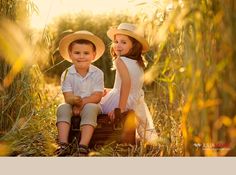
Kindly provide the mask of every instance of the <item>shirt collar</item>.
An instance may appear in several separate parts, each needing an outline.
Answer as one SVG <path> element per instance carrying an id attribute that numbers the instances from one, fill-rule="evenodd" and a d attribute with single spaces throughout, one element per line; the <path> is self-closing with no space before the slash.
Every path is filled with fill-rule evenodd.
<path id="1" fill-rule="evenodd" d="M 74 65 L 72 65 L 68 70 L 69 73 L 73 74 L 77 74 L 76 70 Z M 96 71 L 96 69 L 94 65 L 90 65 L 89 70 L 87 74 L 89 74 Z"/>

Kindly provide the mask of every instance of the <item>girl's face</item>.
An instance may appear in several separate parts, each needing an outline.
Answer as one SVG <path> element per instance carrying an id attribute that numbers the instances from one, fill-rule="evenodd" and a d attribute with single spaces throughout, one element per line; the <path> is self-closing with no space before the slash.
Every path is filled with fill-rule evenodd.
<path id="1" fill-rule="evenodd" d="M 69 50 L 69 54 L 72 61 L 75 66 L 76 70 L 80 69 L 87 70 L 88 70 L 91 63 L 94 58 L 95 58 L 96 54 L 96 53 L 93 49 L 92 45 L 90 44 L 81 44 L 75 43 L 71 48 L 71 50 Z"/>
<path id="2" fill-rule="evenodd" d="M 124 55 L 128 54 L 128 53 L 133 46 L 132 42 L 127 35 L 118 34 L 114 36 L 116 37 L 115 38 L 113 44 L 113 48 L 115 52 L 115 54 L 119 56 L 120 54 L 121 56 Z"/>

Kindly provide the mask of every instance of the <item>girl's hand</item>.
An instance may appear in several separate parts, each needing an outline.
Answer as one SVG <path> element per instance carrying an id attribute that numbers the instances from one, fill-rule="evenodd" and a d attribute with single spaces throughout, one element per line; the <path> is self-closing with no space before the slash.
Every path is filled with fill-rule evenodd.
<path id="1" fill-rule="evenodd" d="M 124 108 L 120 108 L 121 113 L 122 113 L 126 111 Z"/>
<path id="2" fill-rule="evenodd" d="M 103 95 L 103 97 L 108 93 L 106 88 L 104 88 Z"/>
<path id="3" fill-rule="evenodd" d="M 112 111 L 109 112 L 108 115 L 111 121 L 114 122 L 115 118 L 115 114 L 113 109 Z"/>
<path id="4" fill-rule="evenodd" d="M 109 88 L 104 88 L 103 97 L 111 91 L 111 89 Z"/>

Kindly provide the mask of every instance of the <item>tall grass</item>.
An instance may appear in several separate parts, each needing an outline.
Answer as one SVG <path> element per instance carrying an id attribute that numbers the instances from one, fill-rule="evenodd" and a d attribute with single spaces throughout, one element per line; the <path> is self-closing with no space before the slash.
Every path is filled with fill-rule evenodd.
<path id="1" fill-rule="evenodd" d="M 55 110 L 60 101 L 60 90 L 55 87 L 51 92 L 43 79 L 49 72 L 58 76 L 67 65 L 58 67 L 61 58 L 56 51 L 61 32 L 70 29 L 74 30 L 85 29 L 92 31 L 102 37 L 108 47 L 110 43 L 105 33 L 109 27 L 127 21 L 139 24 L 144 28 L 152 50 L 146 54 L 146 58 L 149 63 L 145 75 L 145 97 L 154 119 L 155 126 L 161 139 L 157 147 L 148 147 L 144 145 L 137 146 L 111 144 L 94 150 L 94 156 L 235 156 L 236 132 L 236 112 L 235 105 L 236 98 L 235 59 L 236 47 L 234 43 L 236 39 L 235 33 L 236 9 L 234 0 L 221 1 L 217 0 L 197 1 L 175 0 L 170 4 L 161 4 L 161 1 L 144 2 L 139 4 L 140 8 L 149 9 L 148 14 L 145 10 L 135 17 L 130 18 L 126 16 L 116 18 L 117 16 L 106 16 L 101 23 L 96 20 L 85 21 L 87 15 L 75 17 L 76 25 L 68 16 L 60 19 L 45 29 L 41 39 L 36 42 L 40 47 L 34 48 L 35 58 L 40 56 L 46 60 L 45 54 L 51 61 L 43 74 L 37 65 L 30 64 L 21 67 L 11 80 L 8 86 L 4 85 L 4 80 L 15 65 L 5 55 L 1 54 L 0 65 L 0 77 L 1 81 L 0 88 L 0 105 L 1 109 L 0 124 L 0 132 L 5 131 L 1 140 L 6 142 L 10 149 L 4 153 L 11 155 L 36 156 L 52 156 L 55 149 L 56 128 L 55 123 Z M 16 10 L 18 1 L 8 1 L 11 5 L 2 0 L 0 9 L 4 9 L 4 17 L 8 16 L 11 21 L 19 20 Z M 106 86 L 111 86 L 115 77 L 111 77 L 109 52 L 95 64 L 106 72 Z M 13 51 L 20 50 L 13 47 Z M 99 16 L 93 19 L 100 19 Z M 4 32 L 0 32 L 0 37 Z"/>
<path id="2" fill-rule="evenodd" d="M 19 19 L 17 16 L 18 8 L 25 5 L 26 1 L 22 4 L 15 0 L 9 1 L 1 1 L 0 7 L 1 13 L 0 24 L 1 28 L 0 33 L 0 39 L 1 43 L 0 50 L 1 51 L 0 58 L 0 70 L 1 68 L 0 77 L 1 82 L 0 86 L 1 102 L 0 131 L 5 132 L 9 130 L 14 124 L 14 122 L 22 116 L 29 114 L 27 107 L 31 108 L 32 104 L 28 102 L 27 97 L 31 96 L 31 91 L 28 91 L 27 87 L 30 83 L 30 78 L 28 75 L 28 70 L 23 68 L 23 64 L 27 61 L 29 54 L 28 55 L 27 44 L 23 35 L 19 27 L 15 22 Z M 26 101 L 28 104 L 24 105 Z"/>
<path id="3" fill-rule="evenodd" d="M 45 83 L 43 75 L 38 66 L 35 65 L 30 68 L 30 73 L 32 80 L 28 88 L 34 89 L 34 93 L 29 98 L 28 96 L 27 101 L 24 101 L 23 106 L 25 107 L 29 102 L 33 104 L 30 108 L 26 108 L 28 113 L 27 113 L 16 121 L 10 131 L 7 132 L 0 140 L 7 144 L 8 148 L 9 146 L 8 154 L 14 156 L 52 156 L 56 148 L 55 141 L 56 137 L 55 116 L 55 111 L 58 104 L 61 103 L 59 94 L 60 90 L 49 86 Z"/>
<path id="4" fill-rule="evenodd" d="M 45 121 L 50 127 L 54 121 L 53 113 L 52 111 L 55 107 L 53 102 L 48 105 L 48 97 L 44 95 L 49 95 L 44 91 L 45 86 L 41 72 L 38 68 L 38 66 L 34 64 L 37 59 L 37 55 L 33 51 L 37 51 L 37 45 L 33 45 L 33 43 L 30 30 L 26 27 L 28 23 L 27 19 L 30 10 L 34 10 L 35 6 L 29 1 L 20 1 L 16 0 L 6 1 L 4 0 L 0 2 L 0 11 L 1 9 L 0 19 L 0 97 L 0 155 L 25 154 L 32 155 L 45 155 L 42 150 L 38 151 L 34 151 L 40 148 L 39 145 L 42 145 L 48 148 L 47 144 L 51 143 L 48 139 L 52 138 L 50 133 L 56 130 L 53 128 L 48 128 L 45 124 Z M 48 140 L 45 144 L 42 140 Z"/>
<path id="5" fill-rule="evenodd" d="M 152 87 L 156 97 L 164 102 L 168 109 L 166 114 L 156 116 L 163 119 L 162 126 L 166 122 L 176 127 L 177 135 L 176 139 L 170 141 L 174 143 L 181 138 L 184 145 L 183 150 L 185 156 L 194 155 L 216 156 L 231 155 L 235 155 L 236 125 L 235 121 L 236 117 L 235 104 L 236 81 L 233 77 L 236 73 L 234 68 L 235 66 L 235 26 L 236 12 L 235 2 L 231 0 L 226 1 L 210 0 L 208 1 L 174 1 L 172 9 L 164 10 L 157 9 L 151 19 L 147 17 L 141 19 L 147 27 L 150 40 L 153 44 L 154 52 L 154 56 L 153 65 L 147 73 L 147 83 L 152 82 Z M 161 111 L 164 110 L 158 102 L 157 109 Z M 170 132 L 172 136 L 176 136 L 176 132 Z M 181 140 L 176 148 L 181 146 Z M 163 117 L 167 114 L 166 118 Z"/>

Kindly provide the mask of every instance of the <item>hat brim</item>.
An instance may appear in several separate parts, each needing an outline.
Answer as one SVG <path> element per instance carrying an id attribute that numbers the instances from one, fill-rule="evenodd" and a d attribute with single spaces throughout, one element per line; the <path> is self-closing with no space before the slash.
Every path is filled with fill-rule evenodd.
<path id="1" fill-rule="evenodd" d="M 100 58 L 103 54 L 105 50 L 105 46 L 102 40 L 98 37 L 94 35 L 82 33 L 73 33 L 66 36 L 62 39 L 61 40 L 59 44 L 59 51 L 62 57 L 67 60 L 67 61 L 72 62 L 72 61 L 69 55 L 69 51 L 68 49 L 70 44 L 74 41 L 82 39 L 90 41 L 95 45 L 96 49 L 96 55 L 92 62 L 94 62 Z"/>
<path id="2" fill-rule="evenodd" d="M 149 45 L 147 41 L 142 37 L 130 31 L 121 29 L 113 28 L 112 28 L 107 31 L 107 35 L 112 41 L 114 40 L 114 36 L 118 34 L 128 35 L 129 36 L 136 39 L 138 41 L 142 44 L 142 53 L 144 53 L 148 51 L 149 49 Z"/>

